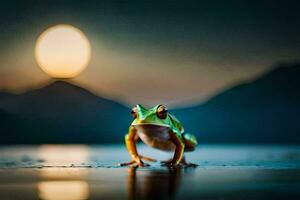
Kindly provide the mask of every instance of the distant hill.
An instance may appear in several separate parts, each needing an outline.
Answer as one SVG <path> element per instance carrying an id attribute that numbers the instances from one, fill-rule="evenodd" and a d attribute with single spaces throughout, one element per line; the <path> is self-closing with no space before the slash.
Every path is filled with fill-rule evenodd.
<path id="1" fill-rule="evenodd" d="M 20 95 L 16 95 L 0 93 L 0 109 L 1 119 L 8 121 L 5 126 L 1 125 L 1 129 L 5 131 L 8 135 L 12 132 L 19 136 L 23 135 L 22 140 L 16 138 L 15 143 L 95 143 L 118 142 L 123 141 L 123 137 L 119 136 L 126 133 L 131 118 L 130 113 L 130 109 L 116 102 L 96 96 L 88 91 L 84 89 L 64 81 L 56 81 L 45 87 L 28 92 Z M 11 143 L 6 134 L 2 134 L 1 143 Z"/>
<path id="2" fill-rule="evenodd" d="M 235 143 L 241 142 L 246 143 L 300 143 L 300 64 L 291 64 L 287 65 L 281 65 L 254 81 L 248 83 L 244 83 L 227 90 L 212 98 L 205 103 L 197 106 L 172 111 L 182 121 L 185 126 L 187 131 L 193 132 L 197 134 L 200 141 L 208 142 Z"/>
<path id="3" fill-rule="evenodd" d="M 171 112 L 183 122 L 186 131 L 196 134 L 200 143 L 210 142 L 221 143 L 300 143 L 300 92 L 300 63 L 279 66 L 254 81 L 237 85 L 215 96 L 205 103 L 200 105 L 187 108 L 171 110 Z M 47 86 L 18 95 L 0 92 L 0 126 L 1 138 L 0 143 L 4 144 L 17 143 L 114 143 L 123 142 L 123 137 L 126 132 L 131 121 L 130 109 L 114 101 L 99 97 L 82 88 L 64 81 L 56 81 Z"/>

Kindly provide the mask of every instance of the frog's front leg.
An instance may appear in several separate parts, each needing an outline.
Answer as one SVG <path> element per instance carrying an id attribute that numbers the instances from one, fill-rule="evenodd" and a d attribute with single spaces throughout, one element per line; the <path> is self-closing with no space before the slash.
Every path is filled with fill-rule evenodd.
<path id="1" fill-rule="evenodd" d="M 139 156 L 137 152 L 136 144 L 136 140 L 138 139 L 136 130 L 135 129 L 133 126 L 130 126 L 128 134 L 125 135 L 125 143 L 128 151 L 132 159 L 130 162 L 125 163 L 121 163 L 120 166 L 126 166 L 131 165 L 140 166 L 144 166 L 144 164 L 140 157 Z"/>
<path id="2" fill-rule="evenodd" d="M 125 166 L 140 167 L 149 166 L 149 164 L 144 163 L 142 160 L 142 159 L 153 162 L 156 162 L 156 160 L 151 158 L 139 155 L 138 154 L 136 146 L 136 141 L 139 139 L 137 133 L 136 134 L 136 129 L 132 126 L 130 126 L 128 134 L 125 135 L 125 143 L 128 151 L 132 159 L 130 162 L 122 163 L 121 162 L 120 166 Z"/>
<path id="3" fill-rule="evenodd" d="M 183 158 L 185 145 L 183 140 L 182 137 L 178 136 L 180 135 L 175 133 L 171 131 L 170 132 L 170 138 L 173 143 L 174 143 L 175 147 L 175 152 L 173 157 L 174 158 L 169 161 L 163 163 L 166 165 L 171 166 L 175 166 L 179 165 L 179 164 L 182 159 Z"/>

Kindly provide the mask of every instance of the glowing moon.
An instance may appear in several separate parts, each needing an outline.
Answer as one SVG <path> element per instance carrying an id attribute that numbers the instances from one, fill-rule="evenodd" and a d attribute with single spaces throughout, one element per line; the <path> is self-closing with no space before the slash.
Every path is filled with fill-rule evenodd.
<path id="1" fill-rule="evenodd" d="M 91 47 L 90 43 L 88 39 L 81 30 L 70 25 L 61 24 L 51 27 L 42 33 L 37 40 L 35 50 L 35 57 L 38 64 L 42 70 L 52 77 L 57 78 L 71 78 L 76 76 L 86 68 L 90 60 L 91 56 Z"/>

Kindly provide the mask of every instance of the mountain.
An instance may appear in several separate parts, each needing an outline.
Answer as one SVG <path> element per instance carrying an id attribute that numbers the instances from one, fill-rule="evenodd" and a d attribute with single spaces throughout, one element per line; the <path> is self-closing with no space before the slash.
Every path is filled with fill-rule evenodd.
<path id="1" fill-rule="evenodd" d="M 240 84 L 225 91 L 207 101 L 206 103 L 188 108 L 173 110 L 173 113 L 182 121 L 186 128 L 186 130 L 197 134 L 200 142 L 202 141 L 206 142 L 237 143 L 300 143 L 300 72 L 300 63 L 293 64 L 284 64 L 280 65 L 271 71 L 254 81 Z"/>
<path id="2" fill-rule="evenodd" d="M 196 135 L 200 143 L 210 142 L 215 143 L 300 143 L 300 92 L 300 63 L 280 65 L 253 81 L 237 85 L 215 96 L 203 104 L 187 108 L 170 110 L 183 124 L 186 131 Z M 123 142 L 123 137 L 126 132 L 131 121 L 130 109 L 114 101 L 99 97 L 80 87 L 64 81 L 55 81 L 47 86 L 18 95 L 0 92 L 0 131 L 2 136 L 0 143 L 4 144 L 19 143 L 118 143 Z"/>
<path id="3" fill-rule="evenodd" d="M 8 121 L 6 124 L 1 126 L 1 129 L 5 131 L 8 135 L 12 132 L 19 136 L 22 135 L 22 141 L 16 137 L 15 143 L 96 143 L 119 142 L 123 141 L 123 136 L 126 132 L 131 119 L 128 108 L 120 104 L 110 100 L 99 97 L 80 87 L 64 81 L 56 81 L 44 87 L 19 95 L 8 94 L 0 93 L 0 109 L 1 119 Z M 4 133 L 0 143 L 11 143 L 11 139 L 9 140 Z"/>

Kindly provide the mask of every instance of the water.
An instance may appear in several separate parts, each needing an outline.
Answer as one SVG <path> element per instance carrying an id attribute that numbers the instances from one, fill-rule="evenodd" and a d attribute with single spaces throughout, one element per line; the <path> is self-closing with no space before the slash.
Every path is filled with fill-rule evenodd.
<path id="1" fill-rule="evenodd" d="M 194 152 L 187 154 L 187 160 L 200 165 L 196 168 L 171 168 L 163 167 L 158 163 L 154 163 L 150 167 L 139 169 L 119 167 L 118 163 L 128 161 L 129 157 L 123 145 L 107 146 L 61 145 L 42 145 L 40 146 L 8 146 L 0 148 L 0 199 L 127 199 L 267 199 L 300 198 L 300 146 L 226 145 L 203 145 Z M 140 154 L 166 161 L 172 154 L 154 150 L 145 146 L 139 146 Z"/>

